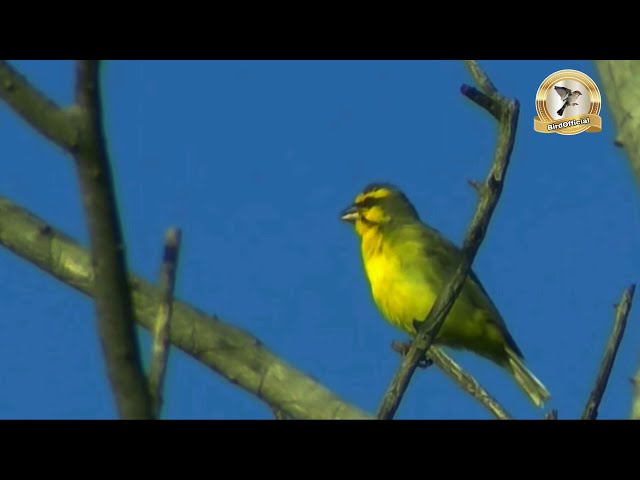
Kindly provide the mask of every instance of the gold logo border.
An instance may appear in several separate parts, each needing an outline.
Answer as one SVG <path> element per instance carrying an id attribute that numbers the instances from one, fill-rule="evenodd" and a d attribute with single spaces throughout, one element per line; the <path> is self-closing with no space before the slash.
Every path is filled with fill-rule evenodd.
<path id="1" fill-rule="evenodd" d="M 538 89 L 536 96 L 536 110 L 540 121 L 547 123 L 551 123 L 562 122 L 552 118 L 547 109 L 546 105 L 546 101 L 549 92 L 560 80 L 573 80 L 583 85 L 589 94 L 590 104 L 589 112 L 580 116 L 587 115 L 591 115 L 598 116 L 601 110 L 602 98 L 599 90 L 595 82 L 587 75 L 579 71 L 571 69 L 565 69 L 553 73 L 543 80 Z M 552 131 L 548 133 L 556 133 L 562 135 L 575 135 L 583 132 L 590 128 L 590 123 L 577 126 L 569 127 Z"/>

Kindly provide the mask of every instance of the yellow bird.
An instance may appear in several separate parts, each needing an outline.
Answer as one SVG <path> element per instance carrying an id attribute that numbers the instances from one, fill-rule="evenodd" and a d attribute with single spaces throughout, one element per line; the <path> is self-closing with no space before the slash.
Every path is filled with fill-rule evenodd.
<path id="1" fill-rule="evenodd" d="M 352 223 L 361 241 L 361 254 L 375 304 L 388 322 L 412 336 L 416 333 L 414 322 L 421 322 L 425 320 L 440 291 L 460 262 L 461 252 L 457 247 L 438 232 L 421 221 L 417 211 L 403 192 L 395 186 L 387 183 L 374 183 L 367 186 L 356 198 L 353 204 L 341 213 L 341 220 Z M 522 353 L 509 332 L 501 315 L 475 274 L 470 271 L 462 290 L 436 337 L 434 344 L 472 351 L 502 367 L 513 376 L 517 384 L 537 407 L 542 407 L 551 396 L 545 387 L 525 365 Z"/>

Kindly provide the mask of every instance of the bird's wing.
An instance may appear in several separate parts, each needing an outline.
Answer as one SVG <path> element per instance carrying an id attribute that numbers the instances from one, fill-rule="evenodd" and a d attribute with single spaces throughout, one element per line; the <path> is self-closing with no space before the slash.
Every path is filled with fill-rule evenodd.
<path id="1" fill-rule="evenodd" d="M 555 90 L 560 96 L 563 99 L 572 93 L 573 92 L 569 89 L 565 87 L 557 86 L 554 87 Z"/>
<path id="2" fill-rule="evenodd" d="M 438 231 L 428 226 L 424 225 L 422 230 L 422 234 L 424 241 L 424 253 L 439 271 L 442 276 L 442 282 L 446 281 L 453 273 L 459 264 L 462 258 L 462 253 L 460 249 Z M 494 303 L 478 277 L 471 268 L 467 278 L 467 289 L 466 293 L 470 301 L 478 307 L 489 311 L 492 317 L 499 325 L 505 336 L 507 341 L 512 349 L 521 356 L 523 355 L 509 332 L 503 319 L 497 307 Z"/>
<path id="3" fill-rule="evenodd" d="M 425 254 L 440 266 L 443 272 L 447 277 L 453 274 L 462 259 L 462 254 L 461 250 L 443 235 L 435 229 L 425 226 L 423 233 L 425 240 L 424 245 Z M 468 277 L 472 281 L 474 293 L 485 296 L 494 307 L 488 294 L 475 273 L 472 268 L 469 272 Z"/>

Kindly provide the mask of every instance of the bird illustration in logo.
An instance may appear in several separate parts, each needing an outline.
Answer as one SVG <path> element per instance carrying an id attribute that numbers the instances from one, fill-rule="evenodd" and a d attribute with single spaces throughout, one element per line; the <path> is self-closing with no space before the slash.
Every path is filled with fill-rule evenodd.
<path id="1" fill-rule="evenodd" d="M 564 110 L 569 106 L 576 106 L 579 104 L 575 102 L 582 93 L 577 90 L 573 91 L 565 87 L 559 86 L 555 86 L 554 89 L 560 96 L 563 103 L 562 107 L 557 111 L 558 116 L 563 116 Z"/>

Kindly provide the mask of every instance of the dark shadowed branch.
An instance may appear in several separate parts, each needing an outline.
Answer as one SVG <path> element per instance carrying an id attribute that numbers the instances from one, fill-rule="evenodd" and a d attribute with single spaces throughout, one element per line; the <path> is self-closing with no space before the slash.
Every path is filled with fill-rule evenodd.
<path id="1" fill-rule="evenodd" d="M 121 418 L 136 419 L 153 418 L 152 406 L 135 331 L 131 296 L 127 280 L 126 251 L 116 202 L 110 162 L 104 137 L 100 80 L 100 61 L 82 59 L 77 65 L 76 99 L 79 110 L 80 141 L 74 153 L 84 209 L 90 237 L 95 280 L 94 297 L 98 320 L 98 327 L 108 373 Z"/>
<path id="2" fill-rule="evenodd" d="M 486 93 L 466 85 L 461 88 L 463 94 L 493 115 L 498 122 L 498 139 L 492 167 L 486 180 L 479 192 L 479 203 L 464 240 L 462 251 L 462 260 L 453 275 L 445 285 L 426 319 L 420 326 L 409 350 L 403 360 L 384 397 L 378 412 L 378 419 L 388 419 L 393 418 L 414 372 L 418 364 L 424 357 L 432 343 L 461 290 L 488 227 L 491 218 L 501 194 L 515 139 L 519 110 L 518 100 L 509 100 L 499 95 L 480 67 L 476 62 L 467 62 L 475 79 Z"/>
<path id="3" fill-rule="evenodd" d="M 620 302 L 616 307 L 615 318 L 613 326 L 593 389 L 587 401 L 582 417 L 583 420 L 595 420 L 598 414 L 598 409 L 606 388 L 619 346 L 624 334 L 628 316 L 632 303 L 635 290 L 635 285 L 631 285 L 623 294 Z"/>
<path id="4" fill-rule="evenodd" d="M 239 387 L 265 402 L 269 407 L 278 409 L 295 419 L 367 419 L 373 418 L 358 408 L 347 403 L 315 380 L 305 375 L 274 354 L 256 338 L 245 331 L 227 323 L 214 315 L 209 315 L 175 298 L 173 305 L 170 333 L 170 339 L 172 344 Z M 94 275 L 89 252 L 69 237 L 9 200 L 0 196 L 0 244 L 55 278 L 87 295 L 92 296 L 94 292 Z M 149 330 L 153 329 L 162 294 L 157 287 L 136 276 L 130 276 L 129 283 L 132 291 L 137 323 Z"/>
<path id="5" fill-rule="evenodd" d="M 181 230 L 172 227 L 165 233 L 165 239 L 159 286 L 162 293 L 162 300 L 159 307 L 156 321 L 153 331 L 152 359 L 149 376 L 149 388 L 153 406 L 154 416 L 159 419 L 163 398 L 163 389 L 169 353 L 169 339 L 170 325 L 173 307 L 173 300 L 181 239 Z"/>

